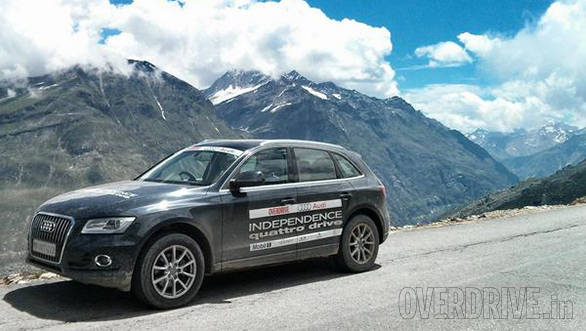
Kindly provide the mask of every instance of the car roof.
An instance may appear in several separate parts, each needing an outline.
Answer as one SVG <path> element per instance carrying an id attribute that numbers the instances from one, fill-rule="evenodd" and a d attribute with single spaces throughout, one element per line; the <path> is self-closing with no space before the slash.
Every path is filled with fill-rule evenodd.
<path id="1" fill-rule="evenodd" d="M 347 151 L 342 146 L 328 143 L 307 140 L 285 139 L 207 139 L 195 145 L 198 146 L 217 146 L 237 149 L 242 151 L 252 149 L 261 146 L 273 146 L 277 147 L 281 146 L 292 147 L 314 147 L 335 150 Z"/>

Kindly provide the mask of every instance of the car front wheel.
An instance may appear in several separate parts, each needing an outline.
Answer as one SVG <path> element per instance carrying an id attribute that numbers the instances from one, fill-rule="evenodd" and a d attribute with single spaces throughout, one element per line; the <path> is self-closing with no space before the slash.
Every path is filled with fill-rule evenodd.
<path id="1" fill-rule="evenodd" d="M 379 243 L 379 235 L 376 226 L 370 217 L 363 215 L 356 215 L 345 225 L 341 240 L 339 252 L 336 258 L 337 264 L 344 270 L 352 272 L 360 272 L 368 270 L 372 268 L 375 262 L 378 253 Z"/>
<path id="2" fill-rule="evenodd" d="M 159 238 L 146 247 L 138 262 L 133 279 L 133 291 L 140 300 L 155 308 L 164 309 L 176 308 L 188 304 L 195 297 L 203 281 L 205 264 L 203 254 L 197 242 L 187 235 L 172 232 Z"/>

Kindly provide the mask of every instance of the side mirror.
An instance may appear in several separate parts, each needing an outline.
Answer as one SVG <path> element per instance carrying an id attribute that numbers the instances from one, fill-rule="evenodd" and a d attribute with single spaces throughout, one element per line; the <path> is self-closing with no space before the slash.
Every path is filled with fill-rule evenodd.
<path id="1" fill-rule="evenodd" d="M 265 184 L 265 179 L 264 174 L 260 171 L 246 171 L 241 173 L 240 173 L 232 179 L 230 180 L 229 185 L 230 190 L 232 193 L 236 193 L 240 192 L 240 188 L 244 187 L 257 186 Z"/>

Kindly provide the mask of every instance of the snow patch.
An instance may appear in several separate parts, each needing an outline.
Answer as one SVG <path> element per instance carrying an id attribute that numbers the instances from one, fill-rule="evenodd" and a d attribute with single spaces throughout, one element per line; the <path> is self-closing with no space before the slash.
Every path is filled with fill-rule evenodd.
<path id="1" fill-rule="evenodd" d="M 46 86 L 42 86 L 38 89 L 43 90 L 48 89 L 54 87 L 59 86 L 59 84 L 53 84 L 51 85 Z"/>
<path id="2" fill-rule="evenodd" d="M 241 87 L 231 85 L 227 88 L 223 90 L 219 90 L 210 97 L 210 101 L 215 105 L 219 104 L 223 102 L 234 98 L 240 95 L 254 91 L 269 82 L 267 81 L 262 83 L 255 86 L 243 88 Z"/>
<path id="3" fill-rule="evenodd" d="M 268 112 L 273 113 L 282 108 L 293 104 L 289 102 L 285 102 L 287 103 L 283 103 L 274 105 L 274 103 L 272 103 L 262 109 L 261 112 L 263 112 L 270 111 Z"/>
<path id="4" fill-rule="evenodd" d="M 265 112 L 270 109 L 273 105 L 273 103 L 270 104 L 262 109 L 261 112 Z"/>
<path id="5" fill-rule="evenodd" d="M 156 96 L 154 96 L 154 98 L 159 109 L 160 109 L 162 118 L 166 121 L 168 119 L 166 119 L 164 110 L 161 105 Z"/>
<path id="6" fill-rule="evenodd" d="M 567 135 L 564 133 L 559 133 L 554 139 L 555 142 L 559 144 L 566 142 L 568 139 Z"/>
<path id="7" fill-rule="evenodd" d="M 341 95 L 337 93 L 334 93 L 331 95 L 340 100 L 341 100 Z"/>
<path id="8" fill-rule="evenodd" d="M 274 113 L 281 108 L 291 105 L 292 103 L 287 102 L 289 103 L 280 104 L 276 106 L 272 109 L 269 111 L 272 113 Z"/>
<path id="9" fill-rule="evenodd" d="M 210 119 L 207 115 L 206 117 L 207 121 L 211 124 L 218 134 L 220 134 L 220 131 L 219 130 Z"/>
<path id="10" fill-rule="evenodd" d="M 324 100 L 328 100 L 328 99 L 327 95 L 321 92 L 315 90 L 310 87 L 306 86 L 300 86 L 304 89 L 311 94 L 319 98 Z"/>
<path id="11" fill-rule="evenodd" d="M 284 88 L 276 98 L 277 98 L 281 97 L 284 93 L 286 91 L 290 88 L 289 87 L 285 87 L 287 88 Z"/>

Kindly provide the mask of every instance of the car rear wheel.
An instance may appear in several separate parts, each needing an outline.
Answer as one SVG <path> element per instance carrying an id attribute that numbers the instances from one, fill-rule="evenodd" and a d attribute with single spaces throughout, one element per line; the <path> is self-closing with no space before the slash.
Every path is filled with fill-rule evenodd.
<path id="1" fill-rule="evenodd" d="M 203 280 L 205 267 L 203 254 L 197 242 L 187 235 L 172 232 L 159 238 L 146 247 L 137 264 L 133 279 L 133 291 L 140 300 L 151 306 L 161 309 L 168 309 L 183 306 L 193 300 L 199 289 Z"/>
<path id="2" fill-rule="evenodd" d="M 372 268 L 377 257 L 379 244 L 379 235 L 376 226 L 370 217 L 363 215 L 356 215 L 345 225 L 340 244 L 340 248 L 336 260 L 337 264 L 343 269 L 350 272 L 362 272 Z"/>

